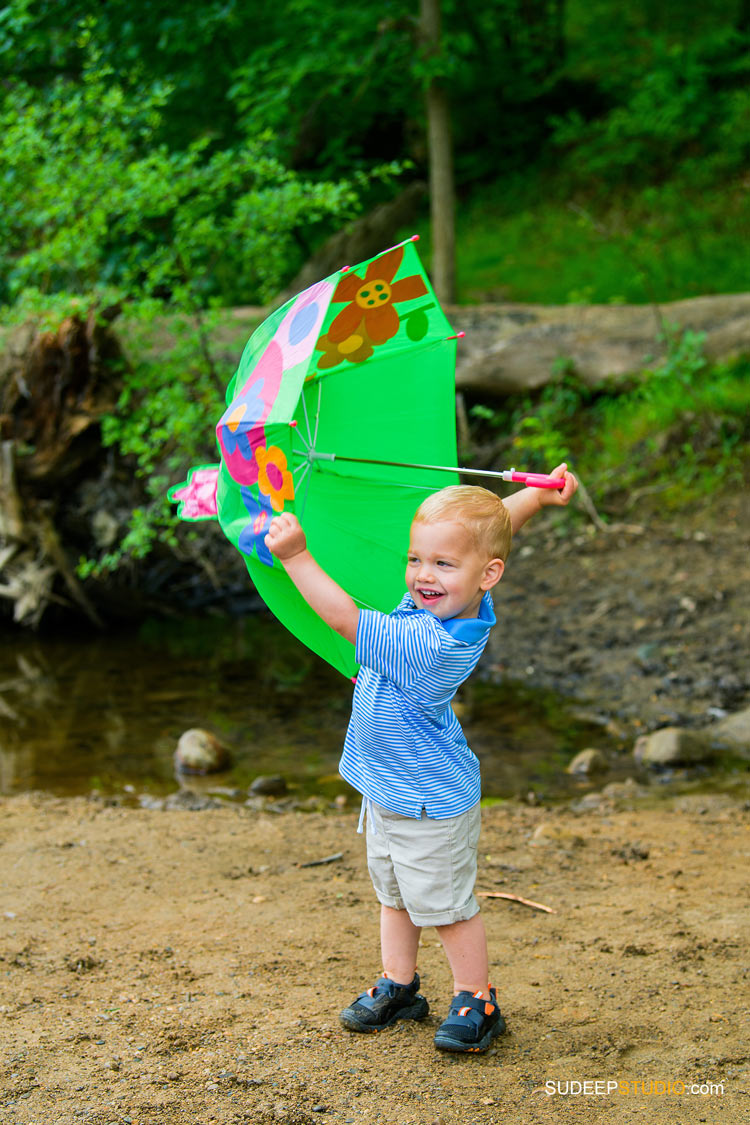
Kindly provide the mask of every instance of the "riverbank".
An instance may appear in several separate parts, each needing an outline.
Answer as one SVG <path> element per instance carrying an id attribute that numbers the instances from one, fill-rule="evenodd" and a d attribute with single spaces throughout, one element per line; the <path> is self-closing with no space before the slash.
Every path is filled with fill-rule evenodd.
<path id="1" fill-rule="evenodd" d="M 750 554 L 750 493 L 740 489 L 716 494 L 689 508 L 669 511 L 674 500 L 664 482 L 657 493 L 633 498 L 631 508 L 605 531 L 588 522 L 572 532 L 563 513 L 558 517 L 543 514 L 524 528 L 515 541 L 498 596 L 498 625 L 491 637 L 491 673 L 551 688 L 587 704 L 607 723 L 613 720 L 629 746 L 638 733 L 665 725 L 708 726 L 723 714 L 750 706 L 750 587 L 747 577 Z"/>
<path id="2" fill-rule="evenodd" d="M 678 797 L 651 809 L 620 795 L 588 811 L 535 808 L 513 802 L 484 810 L 479 890 L 520 896 L 550 909 L 550 913 L 500 897 L 482 900 L 496 982 L 510 1030 L 485 1057 L 451 1057 L 436 1053 L 431 1039 L 446 1007 L 451 984 L 433 931 L 425 931 L 419 965 L 431 1012 L 424 1025 L 398 1025 L 375 1037 L 355 1036 L 338 1026 L 337 1013 L 379 971 L 377 916 L 354 812 L 276 815 L 233 807 L 196 812 L 129 809 L 90 799 L 61 800 L 34 794 L 0 799 L 0 1004 L 5 1047 L 0 1064 L 0 1122 L 16 1125 L 123 1122 L 127 1125 L 308 1125 L 320 1121 L 409 1125 L 643 1122 L 649 1125 L 737 1122 L 750 1110 L 746 942 L 750 918 L 746 889 L 750 828 L 748 805 L 725 796 Z"/>

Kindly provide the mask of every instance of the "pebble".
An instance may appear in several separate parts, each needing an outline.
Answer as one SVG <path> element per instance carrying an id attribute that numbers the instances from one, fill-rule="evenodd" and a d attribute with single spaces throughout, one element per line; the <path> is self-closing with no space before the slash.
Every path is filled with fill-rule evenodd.
<path id="1" fill-rule="evenodd" d="M 575 775 L 587 775 L 599 772 L 603 772 L 607 770 L 607 762 L 603 753 L 599 750 L 595 748 L 586 748 L 577 753 L 567 766 L 567 773 Z"/>
<path id="2" fill-rule="evenodd" d="M 255 778 L 250 787 L 250 793 L 255 795 L 272 796 L 284 796 L 288 791 L 287 783 L 283 777 L 279 775 L 262 776 L 262 775 Z"/>

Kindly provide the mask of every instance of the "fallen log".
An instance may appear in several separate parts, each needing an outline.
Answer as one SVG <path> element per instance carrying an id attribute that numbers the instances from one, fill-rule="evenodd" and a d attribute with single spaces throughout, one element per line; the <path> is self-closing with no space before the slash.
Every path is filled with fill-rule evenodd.
<path id="1" fill-rule="evenodd" d="M 631 377 L 666 358 L 669 334 L 682 329 L 704 334 L 704 352 L 709 360 L 717 362 L 750 353 L 750 294 L 726 294 L 706 296 L 655 305 L 567 305 L 505 304 L 453 307 L 445 310 L 454 329 L 467 333 L 458 346 L 456 380 L 458 390 L 492 399 L 537 390 L 550 382 L 561 365 L 577 374 L 583 382 L 591 387 Z"/>

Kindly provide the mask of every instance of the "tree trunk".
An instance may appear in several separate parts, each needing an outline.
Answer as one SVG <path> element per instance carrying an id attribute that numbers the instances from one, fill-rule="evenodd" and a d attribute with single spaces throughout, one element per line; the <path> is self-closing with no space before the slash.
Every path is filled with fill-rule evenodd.
<path id="1" fill-rule="evenodd" d="M 428 127 L 429 176 L 432 242 L 432 281 L 437 296 L 441 303 L 450 304 L 455 302 L 455 208 L 452 141 L 449 100 L 445 88 L 439 79 L 430 77 L 426 91 L 426 107 Z M 425 59 L 429 61 L 437 56 L 441 48 L 441 21 L 440 0 L 420 0 L 420 33 Z"/>

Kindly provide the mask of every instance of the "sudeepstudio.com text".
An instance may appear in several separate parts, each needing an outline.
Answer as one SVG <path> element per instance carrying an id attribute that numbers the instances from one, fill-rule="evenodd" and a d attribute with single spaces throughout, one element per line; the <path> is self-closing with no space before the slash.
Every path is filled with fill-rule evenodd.
<path id="1" fill-rule="evenodd" d="M 600 1096 L 629 1097 L 633 1096 L 646 1097 L 723 1096 L 725 1085 L 721 1082 L 691 1082 L 669 1079 L 610 1079 L 564 1080 L 546 1080 L 543 1091 L 549 1096 L 568 1096 L 581 1097 Z"/>

